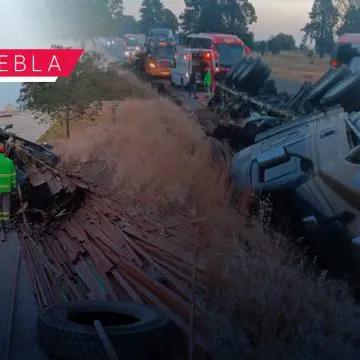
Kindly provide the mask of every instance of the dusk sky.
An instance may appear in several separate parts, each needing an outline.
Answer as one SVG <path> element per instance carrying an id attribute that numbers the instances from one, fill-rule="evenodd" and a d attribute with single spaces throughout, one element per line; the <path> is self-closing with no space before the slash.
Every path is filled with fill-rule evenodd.
<path id="1" fill-rule="evenodd" d="M 252 26 L 256 39 L 266 39 L 270 36 L 282 32 L 292 34 L 299 43 L 302 36 L 300 30 L 304 25 L 308 18 L 308 13 L 312 7 L 313 0 L 253 0 L 251 1 L 255 8 L 258 18 L 258 22 Z M 138 17 L 138 12 L 142 0 L 124 0 L 125 13 L 131 15 Z M 177 16 L 181 13 L 184 7 L 184 0 L 163 0 L 164 5 L 173 11 Z"/>

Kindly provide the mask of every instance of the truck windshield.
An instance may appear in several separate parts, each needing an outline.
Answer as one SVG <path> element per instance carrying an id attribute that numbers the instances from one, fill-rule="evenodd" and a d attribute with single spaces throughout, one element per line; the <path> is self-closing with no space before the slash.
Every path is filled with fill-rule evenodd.
<path id="1" fill-rule="evenodd" d="M 127 40 L 126 45 L 130 47 L 134 47 L 138 45 L 137 39 L 133 38 L 131 38 Z"/>
<path id="2" fill-rule="evenodd" d="M 244 46 L 243 46 L 239 44 L 227 44 L 223 43 L 221 44 L 217 44 L 215 47 L 219 55 L 219 65 L 225 67 L 231 67 L 233 64 L 244 56 Z"/>
<path id="3" fill-rule="evenodd" d="M 156 59 L 164 59 L 173 60 L 175 56 L 175 52 L 174 49 L 169 49 L 163 48 L 165 49 L 160 49 L 156 51 L 153 53 L 153 57 Z"/>

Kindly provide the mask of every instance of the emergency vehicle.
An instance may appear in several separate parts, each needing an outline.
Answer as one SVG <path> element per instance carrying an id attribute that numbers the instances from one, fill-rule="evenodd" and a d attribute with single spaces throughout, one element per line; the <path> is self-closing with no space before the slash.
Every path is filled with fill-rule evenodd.
<path id="1" fill-rule="evenodd" d="M 187 36 L 185 47 L 192 49 L 202 49 L 214 51 L 216 61 L 219 63 L 219 68 L 216 76 L 217 80 L 221 80 L 236 62 L 245 56 L 250 56 L 250 50 L 241 39 L 234 35 L 217 33 L 201 33 L 197 34 L 192 34 Z"/>
<path id="2" fill-rule="evenodd" d="M 215 80 L 214 82 L 216 72 L 218 71 L 218 64 L 216 59 L 214 55 L 214 51 L 201 49 L 187 49 L 183 48 L 178 50 L 176 60 L 174 66 L 171 70 L 171 81 L 173 86 L 179 86 L 183 88 L 187 87 L 189 84 L 191 74 L 196 70 L 197 85 L 201 87 L 203 86 L 205 71 L 206 73 L 206 68 L 210 68 L 210 73 L 212 74 L 213 84 L 214 86 Z"/>

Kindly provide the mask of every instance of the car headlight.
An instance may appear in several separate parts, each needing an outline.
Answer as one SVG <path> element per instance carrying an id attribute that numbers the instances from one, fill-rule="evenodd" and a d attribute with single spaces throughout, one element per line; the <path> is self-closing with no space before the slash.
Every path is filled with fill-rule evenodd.
<path id="1" fill-rule="evenodd" d="M 186 78 L 189 78 L 189 73 L 188 72 L 185 74 Z"/>
<path id="2" fill-rule="evenodd" d="M 139 51 L 140 49 L 140 47 L 138 45 L 136 48 L 136 51 Z"/>
<path id="3" fill-rule="evenodd" d="M 150 63 L 149 66 L 152 68 L 156 68 L 156 65 L 154 63 Z"/>
<path id="4" fill-rule="evenodd" d="M 129 52 L 127 51 L 125 51 L 125 56 L 129 56 Z"/>

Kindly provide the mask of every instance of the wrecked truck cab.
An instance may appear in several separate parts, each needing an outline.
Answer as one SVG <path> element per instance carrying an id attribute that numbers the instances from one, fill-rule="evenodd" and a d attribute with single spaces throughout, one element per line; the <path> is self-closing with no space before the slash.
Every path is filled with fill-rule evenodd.
<path id="1" fill-rule="evenodd" d="M 239 189 L 249 186 L 260 196 L 270 197 L 273 208 L 273 221 L 277 226 L 291 218 L 291 231 L 294 237 L 303 237 L 306 245 L 310 247 L 310 252 L 318 257 L 319 264 L 335 274 L 345 271 L 360 271 L 360 243 L 359 239 L 360 223 L 360 133 L 354 125 L 360 118 L 360 114 L 347 114 L 339 106 L 326 113 L 319 113 L 301 117 L 290 123 L 282 125 L 264 132 L 257 137 L 254 145 L 250 146 L 234 155 L 231 171 L 231 177 L 234 183 Z"/>

